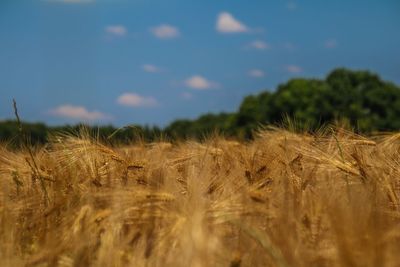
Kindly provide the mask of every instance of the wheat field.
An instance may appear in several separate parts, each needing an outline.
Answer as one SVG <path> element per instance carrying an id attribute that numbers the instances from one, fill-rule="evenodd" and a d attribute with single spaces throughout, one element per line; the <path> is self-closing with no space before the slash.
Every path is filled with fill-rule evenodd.
<path id="1" fill-rule="evenodd" d="M 313 134 L 297 134 L 283 129 L 271 128 L 259 132 L 254 140 L 246 143 L 227 140 L 215 134 L 202 143 L 193 141 L 144 143 L 137 142 L 129 146 L 117 146 L 103 143 L 83 131 L 79 135 L 63 134 L 53 136 L 49 144 L 43 147 L 10 150 L 5 143 L 0 147 L 0 266 L 195 266 L 396 266 L 400 266 L 400 134 L 386 134 L 364 137 L 339 128 L 331 131 L 323 131 Z"/>

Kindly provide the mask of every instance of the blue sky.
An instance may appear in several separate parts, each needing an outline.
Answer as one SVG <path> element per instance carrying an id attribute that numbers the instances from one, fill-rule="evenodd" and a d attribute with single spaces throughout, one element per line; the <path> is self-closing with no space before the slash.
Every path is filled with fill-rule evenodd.
<path id="1" fill-rule="evenodd" d="M 176 118 L 194 118 L 206 112 L 236 111 L 244 96 L 266 90 L 275 90 L 276 86 L 294 77 L 311 77 L 322 78 L 336 67 L 346 67 L 356 69 L 367 69 L 380 74 L 382 78 L 400 84 L 400 2 L 396 0 L 391 1 L 347 0 L 324 1 L 246 0 L 203 0 L 199 1 L 175 0 L 0 0 L 0 119 L 13 118 L 12 98 L 16 98 L 23 119 L 29 121 L 41 121 L 53 125 L 82 121 L 94 124 L 112 123 L 117 126 L 135 123 L 164 126 Z"/>

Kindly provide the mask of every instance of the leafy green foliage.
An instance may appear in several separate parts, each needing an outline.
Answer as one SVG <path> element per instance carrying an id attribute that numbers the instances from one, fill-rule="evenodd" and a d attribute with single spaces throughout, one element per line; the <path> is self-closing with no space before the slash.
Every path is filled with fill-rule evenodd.
<path id="1" fill-rule="evenodd" d="M 234 122 L 235 116 L 234 114 L 225 113 L 215 114 L 209 114 L 211 113 L 200 116 L 198 119 L 192 121 L 190 120 L 177 120 L 172 123 L 165 129 L 165 133 L 170 136 L 174 139 L 181 138 L 190 138 L 201 139 L 216 132 L 220 133 L 224 133 L 233 134 L 231 131 Z"/>
<path id="2" fill-rule="evenodd" d="M 325 80 L 307 79 L 294 79 L 279 86 L 276 92 L 272 93 L 264 92 L 256 96 L 246 97 L 241 106 L 237 115 L 237 127 L 246 129 L 247 135 L 258 123 L 265 124 L 280 124 L 284 116 L 295 119 L 298 124 L 308 125 L 310 129 L 316 129 L 322 125 L 345 119 L 349 121 L 350 125 L 357 131 L 366 133 L 374 131 L 391 131 L 400 129 L 400 88 L 392 83 L 382 81 L 378 76 L 367 71 L 352 71 L 345 69 L 335 69 Z"/>
<path id="3" fill-rule="evenodd" d="M 98 127 L 89 127 L 93 132 L 98 134 L 100 138 L 107 140 L 111 139 L 119 142 L 126 143 L 136 140 L 151 141 L 168 138 L 176 139 L 187 138 L 201 139 L 217 132 L 228 137 L 235 137 L 241 139 L 250 139 L 254 130 L 262 125 L 271 124 L 282 124 L 286 118 L 292 118 L 296 123 L 296 127 L 314 130 L 326 124 L 345 120 L 356 131 L 366 133 L 374 131 L 392 131 L 400 129 L 400 88 L 393 83 L 382 81 L 378 75 L 365 71 L 353 71 L 341 68 L 333 71 L 327 76 L 325 80 L 297 78 L 280 85 L 275 92 L 265 91 L 257 95 L 252 95 L 245 97 L 236 113 L 205 114 L 194 120 L 176 120 L 164 129 L 156 127 L 129 126 L 118 130 L 111 125 Z M 49 133 L 68 131 L 77 132 L 81 126 L 46 127 L 43 123 L 23 124 L 23 126 L 30 134 L 32 143 L 45 143 Z M 13 121 L 0 122 L 0 139 L 18 143 L 18 125 Z"/>

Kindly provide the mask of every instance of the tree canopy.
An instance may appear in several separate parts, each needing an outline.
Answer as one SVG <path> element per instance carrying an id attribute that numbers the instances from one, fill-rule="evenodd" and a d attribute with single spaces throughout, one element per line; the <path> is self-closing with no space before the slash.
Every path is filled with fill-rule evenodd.
<path id="1" fill-rule="evenodd" d="M 316 129 L 322 125 L 345 119 L 355 131 L 366 133 L 374 131 L 394 131 L 400 129 L 400 88 L 393 83 L 384 81 L 376 74 L 366 71 L 356 71 L 340 68 L 332 71 L 324 80 L 296 78 L 278 86 L 276 91 L 264 91 L 258 94 L 245 97 L 237 111 L 233 113 L 205 114 L 194 120 L 176 120 L 163 129 L 156 127 L 140 126 L 128 127 L 118 131 L 112 126 L 90 127 L 103 138 L 111 136 L 121 142 L 128 142 L 134 139 L 142 139 L 149 141 L 159 138 L 179 139 L 184 138 L 201 138 L 215 132 L 242 139 L 252 138 L 252 132 L 261 125 L 282 123 L 284 117 L 292 118 L 300 125 L 305 125 L 311 130 Z M 50 132 L 77 130 L 79 126 L 48 127 L 41 123 L 25 123 L 24 128 L 29 132 L 33 143 L 45 143 Z M 18 128 L 16 122 L 12 121 L 0 122 L 0 139 L 5 140 L 14 140 L 18 135 Z"/>

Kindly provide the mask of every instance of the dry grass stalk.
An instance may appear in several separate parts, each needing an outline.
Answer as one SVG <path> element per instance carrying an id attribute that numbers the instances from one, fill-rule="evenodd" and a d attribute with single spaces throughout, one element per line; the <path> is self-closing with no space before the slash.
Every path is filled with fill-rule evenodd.
<path id="1" fill-rule="evenodd" d="M 125 147 L 106 146 L 83 131 L 79 136 L 63 135 L 55 136 L 47 148 L 10 151 L 4 146 L 0 148 L 0 266 L 273 266 L 398 266 L 400 243 L 400 161 L 398 157 L 400 149 L 399 134 L 376 137 L 372 140 L 343 130 L 323 131 L 317 135 L 297 134 L 277 128 L 260 132 L 256 140 L 246 144 L 225 140 L 216 136 L 201 144 L 196 142 L 137 144 Z M 48 195 L 47 203 L 43 202 L 43 187 L 36 183 L 42 180 Z"/>

